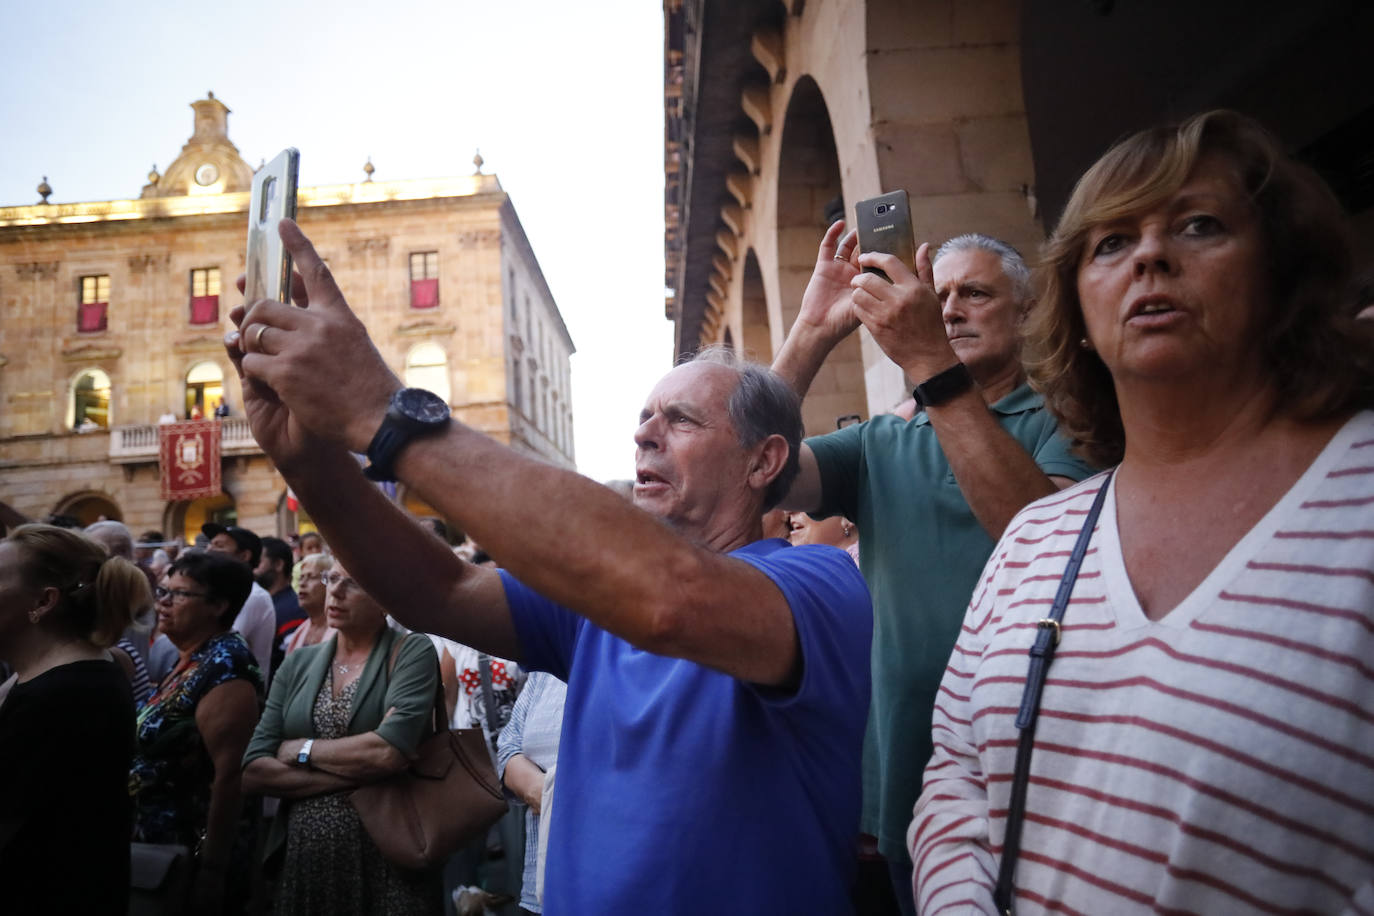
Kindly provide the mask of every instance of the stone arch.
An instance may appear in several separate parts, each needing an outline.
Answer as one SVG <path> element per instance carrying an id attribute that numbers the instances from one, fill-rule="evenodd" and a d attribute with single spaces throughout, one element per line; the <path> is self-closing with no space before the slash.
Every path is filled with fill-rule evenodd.
<path id="1" fill-rule="evenodd" d="M 85 490 L 65 496 L 54 505 L 53 514 L 70 516 L 80 522 L 83 528 L 103 518 L 123 522 L 122 510 L 112 496 L 101 491 Z"/>
<path id="2" fill-rule="evenodd" d="M 446 351 L 438 344 L 431 341 L 424 341 L 411 348 L 405 357 L 404 368 L 404 381 L 407 386 L 423 388 L 436 394 L 447 403 L 451 398 L 451 385 Z"/>
<path id="3" fill-rule="evenodd" d="M 194 545 L 196 535 L 201 534 L 201 526 L 209 522 L 224 524 L 236 524 L 238 519 L 236 500 L 227 490 L 213 496 L 201 498 L 193 501 L 168 502 L 164 511 L 163 529 L 170 537 L 181 537 L 188 546 Z"/>
<path id="4" fill-rule="evenodd" d="M 818 244 L 829 222 L 845 211 L 835 137 L 827 105 L 817 82 L 804 74 L 795 83 L 786 110 L 778 159 L 776 210 L 777 273 L 781 326 L 773 329 L 772 344 L 778 347 L 795 319 L 807 283 L 814 268 Z M 859 339 L 856 333 L 838 345 L 818 372 L 802 409 L 808 435 L 833 430 L 836 416 L 862 412 L 865 406 L 864 373 Z"/>
<path id="5" fill-rule="evenodd" d="M 212 417 L 214 410 L 223 402 L 225 373 L 220 365 L 211 359 L 194 363 L 187 371 L 185 377 L 185 416 L 190 419 L 198 412 L 202 418 Z"/>
<path id="6" fill-rule="evenodd" d="M 81 370 L 74 375 L 70 383 L 66 400 L 65 428 L 72 430 L 108 429 L 110 425 L 113 387 L 109 373 L 98 367 L 89 367 Z"/>
<path id="7" fill-rule="evenodd" d="M 772 362 L 773 352 L 765 289 L 757 255 L 752 248 L 745 255 L 741 285 L 740 336 L 744 354 L 766 365 Z"/>

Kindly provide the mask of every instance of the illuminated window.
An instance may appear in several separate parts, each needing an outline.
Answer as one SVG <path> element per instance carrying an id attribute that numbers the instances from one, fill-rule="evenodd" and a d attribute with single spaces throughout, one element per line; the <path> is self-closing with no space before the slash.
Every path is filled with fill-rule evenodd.
<path id="1" fill-rule="evenodd" d="M 446 402 L 450 400 L 450 385 L 446 354 L 440 346 L 427 341 L 414 347 L 407 356 L 405 364 L 404 381 L 408 387 L 423 388 L 436 394 Z"/>
<path id="2" fill-rule="evenodd" d="M 438 272 L 437 251 L 410 253 L 411 307 L 418 309 L 438 306 Z"/>
<path id="3" fill-rule="evenodd" d="M 74 380 L 69 401 L 68 426 L 78 432 L 109 427 L 110 417 L 111 382 L 107 373 L 99 369 L 89 369 L 80 373 Z"/>
<path id="4" fill-rule="evenodd" d="M 194 364 L 186 375 L 185 400 L 186 419 L 201 419 L 213 416 L 216 409 L 221 406 L 223 397 L 223 372 L 216 362 L 207 361 Z"/>
<path id="5" fill-rule="evenodd" d="M 110 275 L 85 276 L 80 278 L 80 298 L 78 307 L 77 328 L 79 332 L 99 332 L 107 329 L 107 315 L 110 289 Z"/>
<path id="6" fill-rule="evenodd" d="M 218 309 L 220 290 L 220 270 L 216 267 L 193 269 L 190 276 L 190 320 L 192 324 L 214 324 L 219 322 Z"/>

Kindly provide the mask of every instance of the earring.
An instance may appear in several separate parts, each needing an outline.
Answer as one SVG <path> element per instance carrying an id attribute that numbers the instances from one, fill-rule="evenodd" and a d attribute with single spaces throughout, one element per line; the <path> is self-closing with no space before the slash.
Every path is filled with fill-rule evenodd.
<path id="1" fill-rule="evenodd" d="M 39 622 L 41 615 L 38 611 L 34 610 L 35 611 L 30 611 L 28 615 L 31 623 L 36 624 Z"/>
<path id="2" fill-rule="evenodd" d="M 842 522 L 842 532 L 844 537 L 849 537 L 853 530 L 853 525 L 846 520 Z"/>
<path id="3" fill-rule="evenodd" d="M 1088 338 L 1084 337 L 1079 340 L 1079 345 L 1082 349 L 1091 351 L 1093 348 L 1091 343 Z"/>

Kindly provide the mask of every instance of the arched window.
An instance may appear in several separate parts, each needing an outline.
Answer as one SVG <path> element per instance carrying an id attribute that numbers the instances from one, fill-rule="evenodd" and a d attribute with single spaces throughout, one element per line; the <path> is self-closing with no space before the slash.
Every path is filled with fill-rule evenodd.
<path id="1" fill-rule="evenodd" d="M 450 399 L 450 381 L 445 352 L 439 345 L 431 342 L 424 342 L 412 348 L 405 360 L 404 381 L 408 387 L 423 388 L 436 394 L 447 403 Z"/>
<path id="2" fill-rule="evenodd" d="M 107 373 L 97 368 L 80 371 L 73 381 L 67 406 L 66 424 L 68 428 L 80 431 L 110 427 L 111 381 Z"/>
<path id="3" fill-rule="evenodd" d="M 187 419 L 207 418 L 213 415 L 215 410 L 221 406 L 223 397 L 223 372 L 217 363 L 209 360 L 193 365 L 186 375 L 185 396 L 185 415 Z"/>

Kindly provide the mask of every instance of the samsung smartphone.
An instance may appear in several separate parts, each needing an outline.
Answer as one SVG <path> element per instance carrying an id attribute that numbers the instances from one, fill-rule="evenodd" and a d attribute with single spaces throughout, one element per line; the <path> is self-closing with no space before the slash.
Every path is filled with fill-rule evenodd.
<path id="1" fill-rule="evenodd" d="M 299 154 L 295 148 L 287 148 L 258 170 L 253 179 L 250 201 L 246 267 L 245 301 L 250 303 L 262 299 L 290 302 L 291 258 L 279 236 L 278 225 L 283 218 L 294 219 L 296 215 Z"/>
<path id="2" fill-rule="evenodd" d="M 914 270 L 914 240 L 908 196 L 906 190 L 898 190 L 873 198 L 859 201 L 856 205 L 858 244 L 861 252 L 884 252 L 898 257 L 906 265 Z M 890 278 L 878 268 L 866 267 L 864 271 L 879 275 L 890 282 Z"/>

